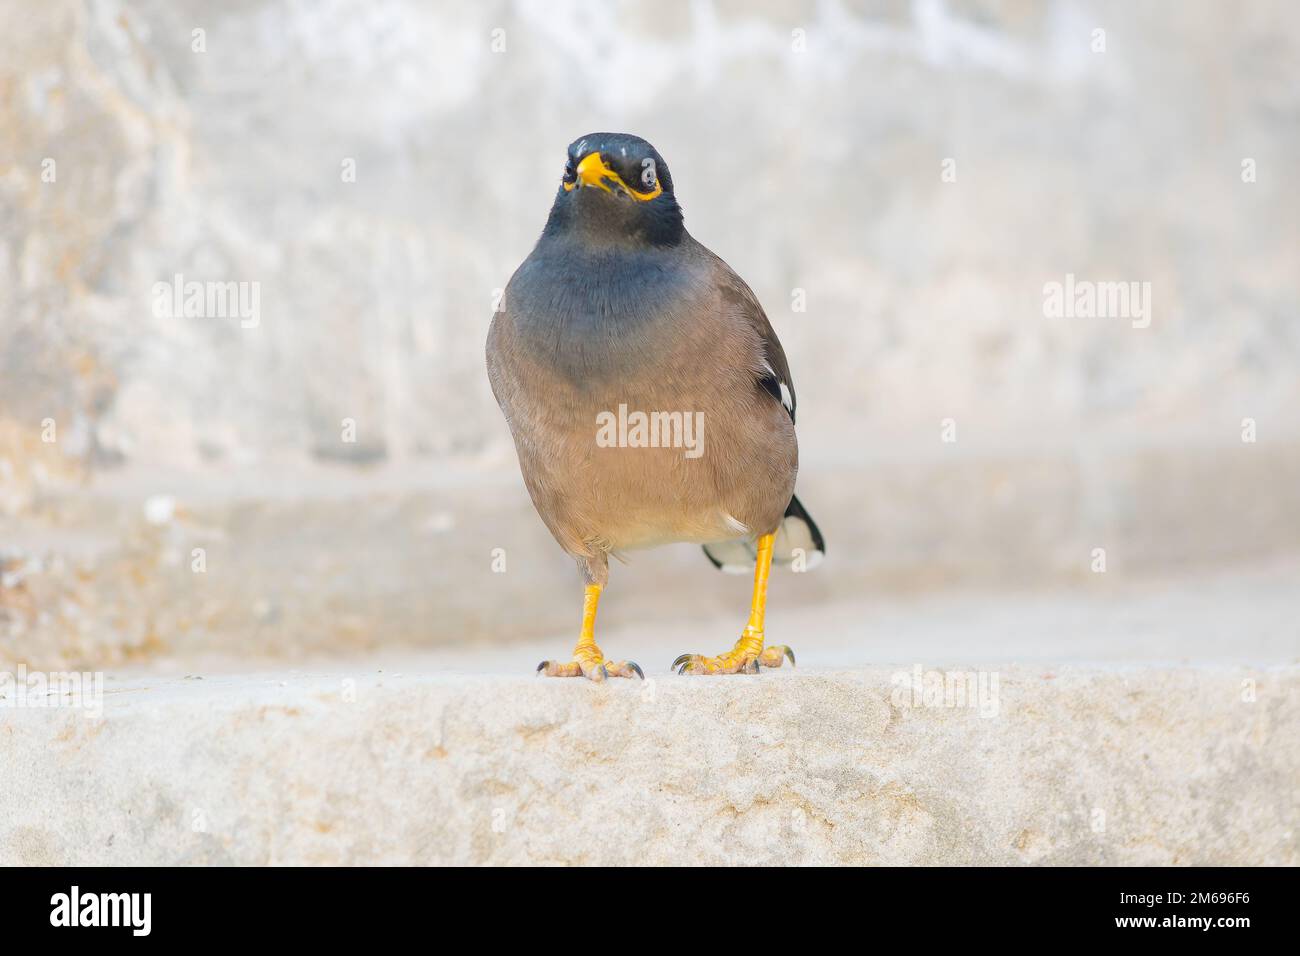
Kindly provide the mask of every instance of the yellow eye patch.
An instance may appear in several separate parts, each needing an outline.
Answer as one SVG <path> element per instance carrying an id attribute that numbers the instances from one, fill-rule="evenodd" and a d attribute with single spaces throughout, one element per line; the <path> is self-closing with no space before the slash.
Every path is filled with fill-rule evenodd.
<path id="1" fill-rule="evenodd" d="M 621 177 L 602 160 L 598 152 L 592 152 L 583 158 L 576 168 L 576 180 L 571 183 L 564 183 L 565 192 L 581 186 L 596 186 L 607 192 L 612 192 L 610 182 L 632 198 L 643 202 L 652 200 L 662 194 L 662 188 L 657 179 L 653 190 L 647 191 L 637 190 L 625 183 Z"/>

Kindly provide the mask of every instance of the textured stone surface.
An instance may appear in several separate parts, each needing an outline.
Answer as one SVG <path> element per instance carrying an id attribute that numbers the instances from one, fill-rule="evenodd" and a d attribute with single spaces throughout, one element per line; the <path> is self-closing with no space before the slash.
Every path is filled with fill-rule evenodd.
<path id="1" fill-rule="evenodd" d="M 0 864 L 379 863 L 883 863 L 1295 864 L 1300 861 L 1296 788 L 1300 780 L 1300 673 L 1294 666 L 1274 669 L 1010 668 L 999 672 L 996 716 L 982 717 L 977 709 L 898 706 L 892 667 L 769 673 L 756 678 L 657 679 L 608 685 L 483 674 L 370 671 L 111 681 L 100 721 L 68 711 L 0 711 L 0 757 L 9 784 L 0 790 Z M 1246 680 L 1255 687 L 1254 701 L 1242 700 Z"/>

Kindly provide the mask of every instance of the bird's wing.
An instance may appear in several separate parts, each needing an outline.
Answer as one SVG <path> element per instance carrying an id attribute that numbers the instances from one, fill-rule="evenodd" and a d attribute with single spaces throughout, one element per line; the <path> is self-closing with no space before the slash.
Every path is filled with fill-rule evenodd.
<path id="1" fill-rule="evenodd" d="M 795 417 L 796 397 L 787 359 L 777 335 L 752 289 L 719 257 L 709 252 L 717 272 L 717 280 L 725 301 L 732 305 L 740 318 L 748 323 L 759 338 L 761 345 L 761 367 L 756 370 L 758 384 L 774 398 L 783 405 L 793 421 Z"/>
<path id="2" fill-rule="evenodd" d="M 756 334 L 760 345 L 760 367 L 756 372 L 757 383 L 786 409 L 793 424 L 795 417 L 796 397 L 787 359 L 776 333 L 752 290 L 725 262 L 712 253 L 708 253 L 716 271 L 716 280 L 725 300 Z M 815 567 L 824 556 L 825 544 L 820 530 L 796 496 L 792 496 L 777 531 L 774 543 L 774 560 L 781 564 L 793 562 L 796 552 L 801 552 L 806 563 L 804 569 Z M 705 554 L 716 567 L 730 573 L 752 573 L 757 552 L 755 541 L 750 537 L 704 545 Z"/>

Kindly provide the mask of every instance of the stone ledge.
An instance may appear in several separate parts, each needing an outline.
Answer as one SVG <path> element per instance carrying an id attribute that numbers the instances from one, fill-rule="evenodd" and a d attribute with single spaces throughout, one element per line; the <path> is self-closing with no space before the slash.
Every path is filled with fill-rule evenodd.
<path id="1" fill-rule="evenodd" d="M 1300 669 L 1005 667 L 997 674 L 997 715 L 982 717 L 978 708 L 899 706 L 894 677 L 903 667 L 768 672 L 756 678 L 656 678 L 605 685 L 510 676 L 417 672 L 377 674 L 368 670 L 108 681 L 100 720 L 70 710 L 0 709 L 0 864 L 323 864 L 327 863 L 600 864 L 848 863 L 853 864 L 1296 864 L 1300 751 Z M 1243 702 L 1242 681 L 1254 680 L 1257 700 Z"/>

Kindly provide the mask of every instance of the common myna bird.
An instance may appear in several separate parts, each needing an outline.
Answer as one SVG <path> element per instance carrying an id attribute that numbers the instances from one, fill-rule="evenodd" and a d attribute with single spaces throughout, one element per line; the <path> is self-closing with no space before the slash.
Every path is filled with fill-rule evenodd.
<path id="1" fill-rule="evenodd" d="M 543 661 L 538 672 L 596 680 L 644 674 L 635 662 L 607 660 L 593 638 L 598 600 L 608 578 L 608 555 L 673 542 L 699 542 L 716 568 L 741 573 L 755 568 L 750 621 L 733 648 L 715 657 L 685 653 L 672 664 L 683 674 L 754 673 L 795 656 L 784 644 L 764 648 L 766 589 L 772 560 L 815 566 L 825 553 L 821 533 L 793 493 L 798 465 L 794 390 L 784 351 L 752 290 L 727 264 L 686 232 L 667 164 L 649 142 L 629 134 L 593 133 L 570 144 L 563 176 L 541 238 L 509 282 L 487 337 L 487 368 L 493 391 L 512 432 L 524 480 L 537 511 L 560 545 L 575 558 L 587 581 L 581 632 L 571 661 Z"/>

